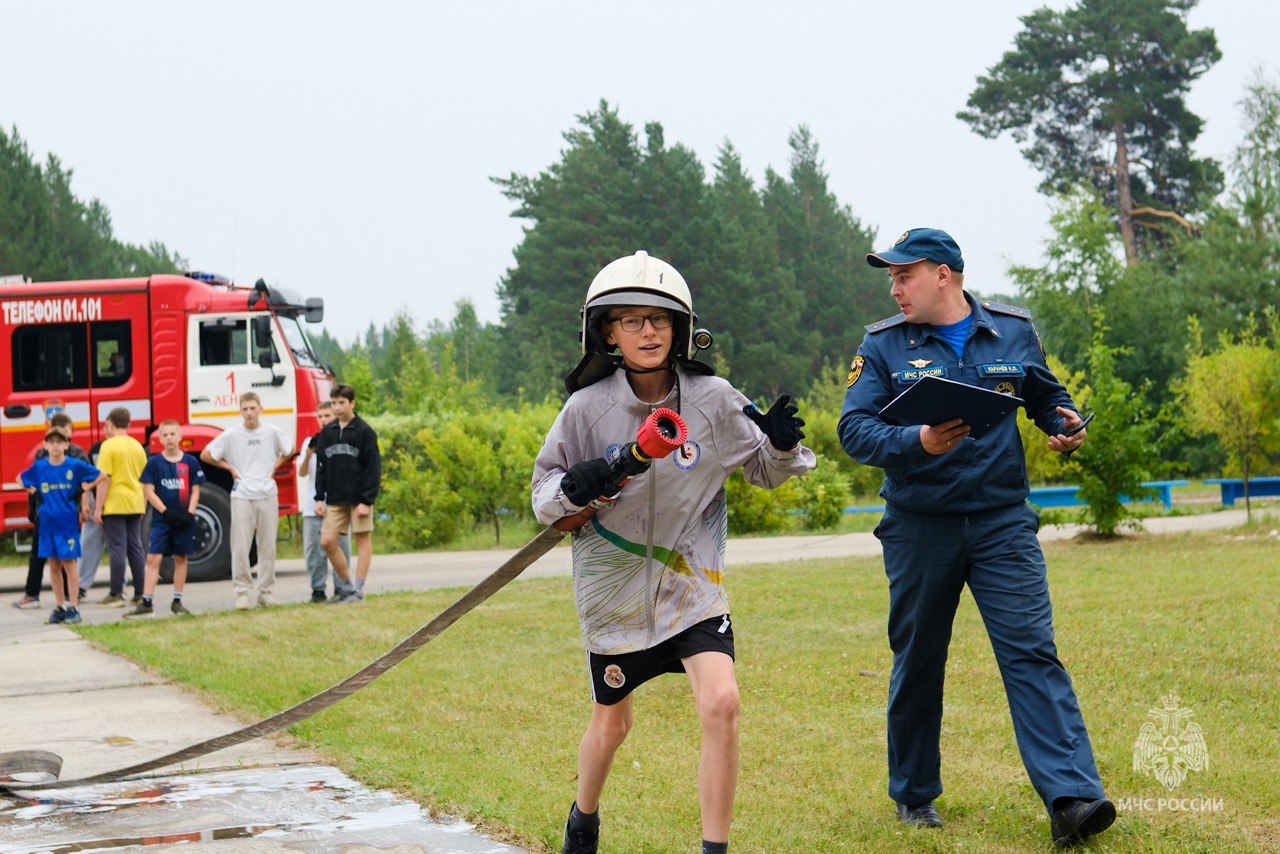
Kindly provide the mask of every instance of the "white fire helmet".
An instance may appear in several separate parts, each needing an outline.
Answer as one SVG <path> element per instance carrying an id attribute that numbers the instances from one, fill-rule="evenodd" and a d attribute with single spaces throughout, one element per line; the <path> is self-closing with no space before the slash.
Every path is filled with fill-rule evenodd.
<path id="1" fill-rule="evenodd" d="M 641 250 L 632 255 L 615 260 L 604 267 L 593 279 L 581 310 L 582 322 L 581 338 L 582 352 L 587 354 L 589 347 L 589 326 L 595 319 L 593 310 L 616 306 L 650 306 L 670 309 L 685 315 L 684 321 L 676 326 L 686 336 L 686 340 L 673 342 L 678 356 L 687 358 L 693 349 L 693 326 L 696 321 L 689 288 L 683 277 L 672 265 Z"/>

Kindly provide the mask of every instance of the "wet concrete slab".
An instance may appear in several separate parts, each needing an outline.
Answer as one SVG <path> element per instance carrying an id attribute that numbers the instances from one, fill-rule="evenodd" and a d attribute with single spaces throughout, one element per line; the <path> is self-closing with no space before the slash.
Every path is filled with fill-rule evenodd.
<path id="1" fill-rule="evenodd" d="M 288 767 L 223 771 L 166 777 L 0 797 L 0 854 L 125 850 L 144 847 L 150 852 L 190 851 L 192 845 L 215 846 L 219 852 L 418 852 L 470 854 L 512 854 L 521 851 L 478 834 L 471 825 L 454 819 L 434 820 L 418 804 L 366 787 L 330 766 L 306 764 Z"/>
<path id="2" fill-rule="evenodd" d="M 291 746 L 284 737 L 265 737 L 246 742 L 161 772 L 171 776 L 30 794 L 26 799 L 0 797 L 0 853 L 129 850 L 189 850 L 192 845 L 217 847 L 220 852 L 306 851 L 491 852 L 517 851 L 480 835 L 464 822 L 435 822 L 415 803 L 355 783 L 308 750 Z M 31 613 L 0 608 L 0 752 L 34 749 L 52 751 L 64 757 L 61 779 L 68 780 L 124 768 L 237 729 L 246 722 L 214 711 L 194 694 L 94 646 L 63 626 L 46 626 Z"/>

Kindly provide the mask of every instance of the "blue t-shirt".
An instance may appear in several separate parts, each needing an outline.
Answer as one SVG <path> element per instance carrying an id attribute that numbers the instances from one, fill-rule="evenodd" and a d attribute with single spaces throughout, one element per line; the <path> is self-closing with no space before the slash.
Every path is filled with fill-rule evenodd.
<path id="1" fill-rule="evenodd" d="M 32 466 L 21 474 L 20 479 L 24 486 L 35 487 L 42 498 L 39 514 L 39 525 L 42 533 L 67 533 L 80 531 L 79 512 L 82 484 L 96 480 L 101 474 L 100 470 L 86 462 L 68 457 L 60 465 L 54 465 L 46 458 L 35 461 Z"/>
<path id="2" fill-rule="evenodd" d="M 182 458 L 175 462 L 167 461 L 161 453 L 150 458 L 139 478 L 141 483 L 153 485 L 157 495 L 167 509 L 186 510 L 189 505 L 191 488 L 205 482 L 205 477 L 199 462 L 194 456 L 183 452 Z"/>
<path id="3" fill-rule="evenodd" d="M 958 360 L 963 357 L 963 347 L 971 327 L 972 313 L 958 322 L 947 325 L 938 325 L 934 327 L 955 352 Z"/>

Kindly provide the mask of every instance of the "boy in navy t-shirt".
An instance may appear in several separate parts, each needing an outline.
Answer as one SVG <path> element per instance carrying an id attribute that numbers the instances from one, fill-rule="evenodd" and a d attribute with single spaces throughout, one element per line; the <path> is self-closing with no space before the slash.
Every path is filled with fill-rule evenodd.
<path id="1" fill-rule="evenodd" d="M 182 598 L 187 572 L 187 559 L 195 550 L 195 513 L 198 506 L 199 486 L 206 479 L 196 457 L 182 451 L 179 446 L 182 436 L 179 423 L 173 419 L 160 423 L 158 431 L 164 452 L 150 458 L 140 477 L 145 499 L 153 508 L 142 603 L 123 616 L 127 618 L 149 616 L 154 613 L 154 591 L 158 581 L 160 564 L 163 556 L 172 556 L 174 563 L 172 613 L 179 615 L 192 613 L 183 606 Z"/>
<path id="2" fill-rule="evenodd" d="M 85 462 L 67 457 L 69 440 L 60 430 L 50 429 L 44 437 L 44 446 L 49 456 L 34 462 L 19 478 L 30 494 L 39 493 L 41 497 L 36 555 L 49 561 L 51 587 L 57 604 L 47 621 L 52 624 L 83 622 L 78 607 L 79 582 L 76 561 L 80 554 L 81 498 L 85 484 L 94 485 L 101 478 L 101 471 Z"/>

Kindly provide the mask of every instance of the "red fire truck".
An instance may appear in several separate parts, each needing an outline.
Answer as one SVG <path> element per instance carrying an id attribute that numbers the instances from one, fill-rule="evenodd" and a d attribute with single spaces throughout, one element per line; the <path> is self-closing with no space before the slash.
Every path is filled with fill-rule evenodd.
<path id="1" fill-rule="evenodd" d="M 129 432 L 155 454 L 161 450 L 156 425 L 171 417 L 183 425 L 183 448 L 196 456 L 221 431 L 240 422 L 239 394 L 251 390 L 261 396 L 264 420 L 280 428 L 293 446 L 317 431 L 316 403 L 328 398 L 333 378 L 313 350 L 301 321 L 316 323 L 323 319 L 323 303 L 259 283 L 248 289 L 207 273 L 127 279 L 36 283 L 6 280 L 0 283 L 0 344 L 8 365 L 0 364 L 0 495 L 4 533 L 30 528 L 19 474 L 31 464 L 51 414 L 62 410 L 74 419 L 74 441 L 86 448 L 103 438 L 102 425 L 111 409 L 125 406 L 133 416 Z M 202 488 L 197 523 L 197 551 L 189 562 L 189 579 L 198 581 L 230 576 L 230 478 L 222 468 L 205 466 L 208 484 Z M 276 473 L 281 515 L 298 511 L 297 487 L 291 466 Z"/>

